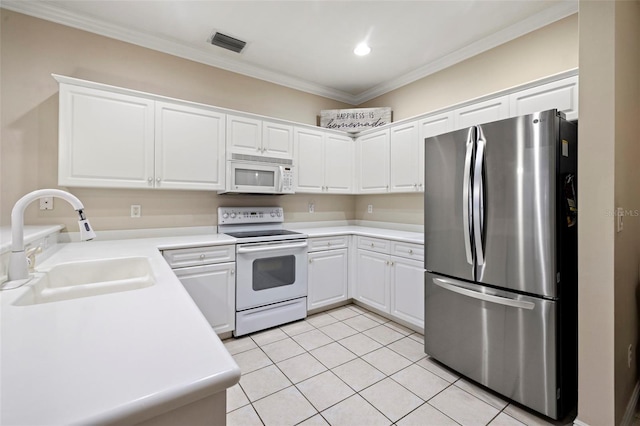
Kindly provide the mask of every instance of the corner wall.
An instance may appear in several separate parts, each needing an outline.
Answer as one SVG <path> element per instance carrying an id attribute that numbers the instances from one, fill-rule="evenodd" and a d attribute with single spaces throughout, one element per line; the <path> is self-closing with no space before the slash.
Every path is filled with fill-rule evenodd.
<path id="1" fill-rule="evenodd" d="M 640 169 L 637 162 L 640 157 L 640 82 L 640 2 L 635 1 L 580 1 L 580 92 L 579 153 L 580 220 L 579 239 L 579 396 L 577 423 L 595 426 L 621 424 L 628 408 L 634 413 L 635 406 L 629 406 L 638 380 L 637 354 L 638 336 L 638 288 L 640 281 Z M 615 210 L 618 206 L 623 208 L 624 231 L 617 232 Z M 628 345 L 632 345 L 632 360 L 628 365 Z"/>

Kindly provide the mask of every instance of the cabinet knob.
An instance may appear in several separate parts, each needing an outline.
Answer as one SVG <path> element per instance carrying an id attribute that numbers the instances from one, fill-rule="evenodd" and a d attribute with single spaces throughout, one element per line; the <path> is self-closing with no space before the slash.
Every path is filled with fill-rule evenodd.
<path id="1" fill-rule="evenodd" d="M 233 269 L 231 269 L 230 272 L 231 275 L 234 275 L 235 274 L 235 270 Z"/>
<path id="2" fill-rule="evenodd" d="M 198 257 L 202 260 L 205 259 L 206 255 L 205 257 L 205 254 L 202 254 Z"/>
<path id="3" fill-rule="evenodd" d="M 153 182 L 153 178 L 151 177 L 149 177 L 148 180 L 149 183 L 152 183 Z"/>
<path id="4" fill-rule="evenodd" d="M 330 246 L 331 246 L 331 242 L 328 242 L 327 245 Z"/>
<path id="5" fill-rule="evenodd" d="M 313 259 L 310 259 L 308 260 L 310 264 L 311 263 L 313 262 Z"/>
<path id="6" fill-rule="evenodd" d="M 161 182 L 161 178 L 159 177 L 157 177 L 156 180 L 158 183 Z"/>
<path id="7" fill-rule="evenodd" d="M 413 250 L 411 248 L 409 251 L 409 254 L 413 254 Z"/>
<path id="8" fill-rule="evenodd" d="M 374 247 L 374 243 L 371 243 L 371 247 Z"/>

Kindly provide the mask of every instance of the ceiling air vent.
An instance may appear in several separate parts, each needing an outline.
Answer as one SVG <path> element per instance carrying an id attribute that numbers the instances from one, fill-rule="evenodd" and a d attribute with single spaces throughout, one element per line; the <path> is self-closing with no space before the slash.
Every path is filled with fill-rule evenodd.
<path id="1" fill-rule="evenodd" d="M 239 53 L 242 51 L 246 44 L 246 42 L 237 39 L 221 33 L 216 32 L 211 40 L 211 44 L 234 52 Z"/>

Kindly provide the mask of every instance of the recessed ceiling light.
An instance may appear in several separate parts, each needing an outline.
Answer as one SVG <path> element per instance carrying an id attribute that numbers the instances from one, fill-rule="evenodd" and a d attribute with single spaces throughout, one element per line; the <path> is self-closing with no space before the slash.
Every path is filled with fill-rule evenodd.
<path id="1" fill-rule="evenodd" d="M 364 56 L 370 53 L 371 52 L 371 48 L 365 43 L 367 42 L 362 42 L 356 46 L 353 53 L 359 56 Z"/>

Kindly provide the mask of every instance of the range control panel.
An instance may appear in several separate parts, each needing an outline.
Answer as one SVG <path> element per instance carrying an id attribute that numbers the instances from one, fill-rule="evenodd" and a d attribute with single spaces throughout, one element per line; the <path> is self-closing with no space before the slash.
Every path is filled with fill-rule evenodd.
<path id="1" fill-rule="evenodd" d="M 218 225 L 241 224 L 272 223 L 280 223 L 284 222 L 284 217 L 283 208 L 279 207 L 218 207 Z"/>

